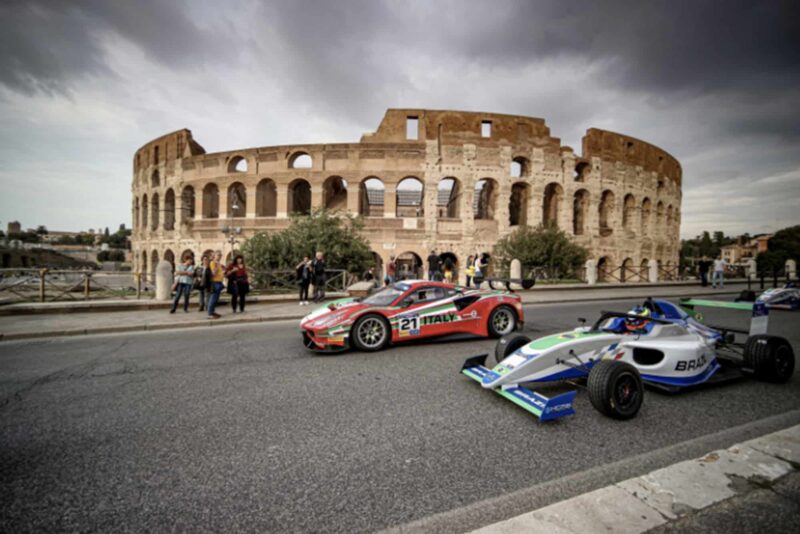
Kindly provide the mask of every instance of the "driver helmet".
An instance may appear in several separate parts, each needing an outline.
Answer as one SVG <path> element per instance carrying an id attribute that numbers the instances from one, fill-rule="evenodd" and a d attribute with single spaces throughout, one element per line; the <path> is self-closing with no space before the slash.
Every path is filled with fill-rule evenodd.
<path id="1" fill-rule="evenodd" d="M 639 317 L 625 317 L 625 325 L 628 330 L 643 330 L 651 322 L 647 319 L 652 315 L 648 308 L 641 306 L 637 306 L 628 312 L 628 315 L 635 315 Z"/>

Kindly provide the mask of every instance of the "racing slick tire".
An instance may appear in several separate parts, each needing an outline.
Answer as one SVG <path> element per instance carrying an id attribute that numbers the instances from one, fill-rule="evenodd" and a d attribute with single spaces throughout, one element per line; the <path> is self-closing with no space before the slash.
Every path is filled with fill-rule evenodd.
<path id="1" fill-rule="evenodd" d="M 499 363 L 508 356 L 520 348 L 531 342 L 530 338 L 521 334 L 508 334 L 499 339 L 495 347 L 495 358 L 497 363 Z"/>
<path id="2" fill-rule="evenodd" d="M 358 319 L 351 330 L 351 337 L 353 345 L 359 350 L 366 352 L 374 352 L 382 349 L 391 341 L 391 331 L 389 323 L 382 316 L 375 314 L 366 314 Z"/>
<path id="3" fill-rule="evenodd" d="M 638 370 L 630 364 L 625 362 L 608 360 L 601 360 L 595 364 L 589 372 L 587 388 L 592 405 L 600 412 L 614 419 L 625 420 L 635 417 L 640 409 L 644 396 L 644 388 Z"/>
<path id="4" fill-rule="evenodd" d="M 754 335 L 747 339 L 744 349 L 744 356 L 745 366 L 752 369 L 755 377 L 760 380 L 776 383 L 784 383 L 790 380 L 794 372 L 795 360 L 793 350 L 789 342 L 781 337 L 769 335 Z"/>
<path id="5" fill-rule="evenodd" d="M 487 324 L 487 329 L 490 337 L 498 338 L 511 333 L 517 329 L 517 325 L 518 319 L 515 311 L 510 306 L 502 305 L 492 310 L 489 316 Z"/>

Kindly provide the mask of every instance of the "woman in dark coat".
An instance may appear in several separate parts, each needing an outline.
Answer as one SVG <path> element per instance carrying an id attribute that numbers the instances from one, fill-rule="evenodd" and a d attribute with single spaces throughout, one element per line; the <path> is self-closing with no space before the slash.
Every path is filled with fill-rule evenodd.
<path id="1" fill-rule="evenodd" d="M 227 292 L 232 295 L 231 303 L 234 314 L 237 309 L 237 303 L 240 312 L 244 312 L 245 306 L 245 297 L 249 290 L 248 272 L 242 255 L 237 255 L 226 270 L 226 276 L 228 280 L 228 285 Z"/>

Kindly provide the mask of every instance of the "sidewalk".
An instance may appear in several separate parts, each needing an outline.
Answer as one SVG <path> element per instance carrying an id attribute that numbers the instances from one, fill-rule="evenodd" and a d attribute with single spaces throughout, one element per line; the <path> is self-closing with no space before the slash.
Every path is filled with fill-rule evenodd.
<path id="1" fill-rule="evenodd" d="M 682 462 L 575 497 L 474 531 L 481 534 L 507 534 L 519 532 L 546 532 L 554 534 L 608 532 L 636 534 L 646 532 L 799 532 L 800 526 L 800 425 L 711 452 L 700 458 Z"/>
<path id="2" fill-rule="evenodd" d="M 55 314 L 53 310 L 0 316 L 0 341 L 72 335 L 79 335 L 156 330 L 276 321 L 301 318 L 314 309 L 313 305 L 300 307 L 295 298 L 258 297 L 249 302 L 245 314 L 232 314 L 228 302 L 220 305 L 219 310 L 223 317 L 217 320 L 209 320 L 204 313 L 198 313 L 196 300 L 191 304 L 190 313 L 184 313 L 181 308 L 174 314 L 167 313 L 171 304 L 146 301 L 134 308 L 114 308 L 114 303 L 103 303 L 102 312 L 87 311 L 87 307 L 99 305 L 98 301 L 80 302 Z M 723 290 L 713 290 L 695 285 L 674 283 L 653 285 L 640 284 L 624 285 L 561 287 L 544 286 L 528 291 L 519 292 L 525 304 L 540 304 L 654 297 L 670 297 L 712 295 L 731 297 L 747 286 L 742 283 L 731 283 Z M 59 303 L 27 304 L 27 306 L 46 306 Z M 334 299 L 344 295 L 328 294 Z"/>

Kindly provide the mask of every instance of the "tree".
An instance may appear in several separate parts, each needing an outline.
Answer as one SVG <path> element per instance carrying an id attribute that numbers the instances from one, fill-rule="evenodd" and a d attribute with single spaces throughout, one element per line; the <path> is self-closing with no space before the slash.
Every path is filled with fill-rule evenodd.
<path id="1" fill-rule="evenodd" d="M 800 262 L 800 225 L 785 228 L 775 233 L 768 243 L 768 251 L 759 254 L 756 259 L 759 272 L 763 272 L 767 274 L 777 271 L 783 271 L 786 260 L 793 259 Z"/>
<path id="2" fill-rule="evenodd" d="M 529 226 L 521 226 L 514 232 L 500 239 L 494 247 L 494 259 L 499 270 L 504 273 L 510 271 L 510 264 L 513 259 L 519 259 L 524 271 L 537 267 L 543 267 L 554 276 L 559 277 L 567 276 L 582 266 L 588 257 L 588 253 L 585 248 L 571 241 L 568 235 L 553 224 L 545 226 L 541 224 L 534 228 Z"/>
<path id="3" fill-rule="evenodd" d="M 363 223 L 360 218 L 331 212 L 322 209 L 313 211 L 309 216 L 292 215 L 289 227 L 282 231 L 271 233 L 259 233 L 246 241 L 242 249 L 249 265 L 255 269 L 293 269 L 306 254 L 312 258 L 317 251 L 324 252 L 328 266 L 346 270 L 351 273 L 363 273 L 374 261 L 369 245 L 361 233 Z"/>
<path id="4" fill-rule="evenodd" d="M 36 227 L 35 233 L 39 235 L 47 235 L 48 233 L 46 226 L 42 225 L 40 225 Z"/>
<path id="5" fill-rule="evenodd" d="M 110 237 L 110 232 L 108 227 L 105 227 L 104 234 L 104 235 L 106 238 Z"/>

